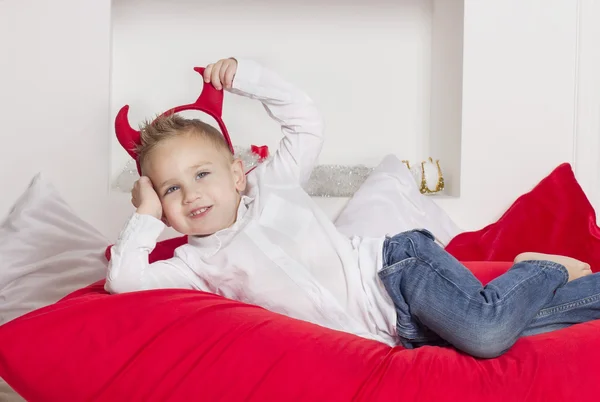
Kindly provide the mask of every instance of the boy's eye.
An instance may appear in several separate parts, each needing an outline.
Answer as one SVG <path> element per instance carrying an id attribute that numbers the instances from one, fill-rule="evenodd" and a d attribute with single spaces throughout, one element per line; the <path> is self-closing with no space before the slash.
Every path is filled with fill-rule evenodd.
<path id="1" fill-rule="evenodd" d="M 199 172 L 196 177 L 198 179 L 200 179 L 208 175 L 210 173 L 208 172 Z"/>
<path id="2" fill-rule="evenodd" d="M 177 186 L 173 186 L 171 187 L 170 187 L 165 191 L 165 195 L 169 194 L 179 189 L 179 187 Z"/>

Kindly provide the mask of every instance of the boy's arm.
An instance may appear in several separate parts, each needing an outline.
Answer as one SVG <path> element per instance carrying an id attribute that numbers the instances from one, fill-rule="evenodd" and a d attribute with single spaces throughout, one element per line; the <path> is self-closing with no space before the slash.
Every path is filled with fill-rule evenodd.
<path id="1" fill-rule="evenodd" d="M 307 182 L 316 163 L 323 144 L 323 125 L 321 117 L 313 101 L 303 92 L 284 80 L 276 74 L 253 61 L 243 59 L 238 61 L 237 69 L 230 92 L 261 101 L 270 116 L 280 124 L 284 136 L 271 162 L 273 169 L 280 172 L 286 171 L 302 183 Z"/>
<path id="2" fill-rule="evenodd" d="M 149 254 L 154 248 L 159 235 L 164 230 L 165 224 L 161 221 L 149 215 L 135 213 L 130 219 L 121 233 L 116 243 L 111 249 L 111 257 L 108 268 L 105 289 L 111 293 L 122 293 L 143 290 L 165 288 L 173 288 L 196 289 L 200 288 L 188 277 L 191 273 L 184 261 L 177 257 L 149 264 Z"/>

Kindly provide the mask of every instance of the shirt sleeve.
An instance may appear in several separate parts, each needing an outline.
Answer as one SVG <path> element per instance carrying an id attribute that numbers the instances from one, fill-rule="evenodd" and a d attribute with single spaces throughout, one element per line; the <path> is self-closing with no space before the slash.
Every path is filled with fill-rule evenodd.
<path id="1" fill-rule="evenodd" d="M 152 289 L 175 288 L 207 290 L 200 288 L 192 276 L 192 272 L 187 264 L 180 258 L 176 256 L 171 259 L 149 263 L 149 254 L 154 248 L 158 238 L 165 227 L 163 222 L 149 215 L 142 215 L 135 213 L 130 219 L 121 232 L 117 241 L 111 249 L 111 257 L 108 268 L 105 290 L 111 293 L 121 293 Z"/>
<path id="2" fill-rule="evenodd" d="M 238 66 L 235 78 L 230 92 L 253 99 L 260 100 L 270 116 L 279 123 L 284 136 L 280 142 L 278 149 L 269 163 L 269 169 L 273 169 L 281 173 L 286 172 L 303 184 L 307 182 L 314 167 L 317 162 L 323 143 L 323 124 L 321 116 L 312 100 L 303 92 L 280 77 L 275 73 L 250 60 L 238 59 Z"/>

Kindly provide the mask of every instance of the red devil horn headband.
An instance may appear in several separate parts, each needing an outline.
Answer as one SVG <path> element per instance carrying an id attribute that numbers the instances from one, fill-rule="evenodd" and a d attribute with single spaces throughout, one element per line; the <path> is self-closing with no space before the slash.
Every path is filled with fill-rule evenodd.
<path id="1" fill-rule="evenodd" d="M 221 117 L 224 96 L 224 92 L 216 89 L 210 84 L 205 84 L 198 98 L 194 103 L 173 108 L 160 115 L 163 116 L 187 110 L 197 110 L 208 114 L 216 120 L 227 143 L 232 153 L 234 152 L 232 143 L 226 127 Z M 140 144 L 140 132 L 133 129 L 129 123 L 128 116 L 129 105 L 125 105 L 119 111 L 115 119 L 115 129 L 117 138 L 122 147 L 127 151 L 130 156 L 136 160 L 138 173 L 141 175 L 141 169 L 136 151 L 136 146 Z M 204 71 L 204 67 L 197 67 L 193 69 L 202 75 Z"/>

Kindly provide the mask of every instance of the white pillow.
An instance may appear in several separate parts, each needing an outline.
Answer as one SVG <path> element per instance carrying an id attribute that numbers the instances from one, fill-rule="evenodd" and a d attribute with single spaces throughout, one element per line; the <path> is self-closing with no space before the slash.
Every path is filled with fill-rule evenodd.
<path id="1" fill-rule="evenodd" d="M 109 241 L 91 226 L 76 216 L 50 183 L 38 174 L 33 179 L 29 187 L 19 198 L 0 228 L 0 325 L 29 312 L 53 303 L 74 291 L 104 278 L 107 264 L 103 253 Z M 0 400 L 13 402 L 23 401 L 4 381 L 0 380 Z"/>
<path id="2" fill-rule="evenodd" d="M 33 179 L 30 185 L 17 201 L 6 219 L 0 227 L 0 302 L 0 324 L 57 301 L 68 294 L 103 278 L 105 274 L 107 263 L 103 255 L 104 249 L 110 243 L 97 230 L 79 218 L 59 195 L 52 185 L 38 174 Z"/>
<path id="3" fill-rule="evenodd" d="M 379 237 L 387 235 L 394 235 L 401 232 L 417 228 L 425 228 L 432 232 L 440 242 L 445 245 L 456 235 L 461 231 L 446 213 L 428 196 L 421 194 L 413 176 L 405 164 L 393 155 L 388 155 L 382 161 L 372 172 L 349 201 L 336 220 L 335 225 L 342 233 L 348 236 Z"/>
<path id="4" fill-rule="evenodd" d="M 0 380 L 0 401 L 5 402 L 25 402 L 25 400 L 21 397 L 5 382 L 1 379 Z"/>

